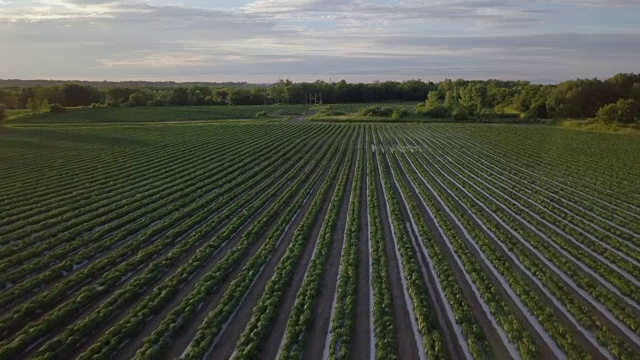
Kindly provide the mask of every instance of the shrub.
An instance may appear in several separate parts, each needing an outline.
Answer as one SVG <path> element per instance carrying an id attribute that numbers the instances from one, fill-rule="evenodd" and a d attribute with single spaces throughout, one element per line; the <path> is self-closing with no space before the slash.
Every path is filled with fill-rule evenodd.
<path id="1" fill-rule="evenodd" d="M 50 105 L 50 108 L 49 112 L 52 113 L 63 113 L 67 111 L 67 109 L 59 104 L 55 103 Z"/>
<path id="2" fill-rule="evenodd" d="M 92 103 L 90 107 L 91 109 L 95 109 L 106 108 L 106 105 L 101 103 Z"/>
<path id="3" fill-rule="evenodd" d="M 146 106 L 157 107 L 166 105 L 165 104 L 165 102 L 163 100 L 159 99 L 153 99 L 146 102 Z"/>
<path id="4" fill-rule="evenodd" d="M 488 108 L 483 108 L 478 115 L 478 118 L 483 121 L 491 121 L 497 118 L 498 114 L 492 109 Z"/>
<path id="5" fill-rule="evenodd" d="M 403 118 L 409 115 L 409 111 L 407 109 L 403 108 L 399 108 L 392 113 L 392 119 L 394 120 L 398 120 Z"/>
<path id="6" fill-rule="evenodd" d="M 469 118 L 469 116 L 467 112 L 464 108 L 460 107 L 458 107 L 454 109 L 451 115 L 452 119 L 457 121 L 468 120 Z"/>
<path id="7" fill-rule="evenodd" d="M 361 110 L 357 113 L 361 116 L 368 117 L 388 117 L 392 115 L 394 111 L 393 110 L 393 109 L 388 107 L 372 106 L 373 107 L 368 107 Z"/>
<path id="8" fill-rule="evenodd" d="M 440 119 L 444 118 L 448 118 L 452 115 L 450 109 L 443 105 L 437 105 L 430 107 L 419 107 L 417 110 L 419 114 L 429 118 Z"/>
<path id="9" fill-rule="evenodd" d="M 346 113 L 341 111 L 329 109 L 325 108 L 326 109 L 323 109 L 316 115 L 326 117 L 337 116 L 341 116 L 346 115 Z"/>
<path id="10" fill-rule="evenodd" d="M 261 112 L 256 113 L 255 117 L 258 118 L 263 118 L 271 116 L 265 111 L 261 111 Z"/>
<path id="11" fill-rule="evenodd" d="M 600 121 L 607 124 L 619 123 L 624 124 L 632 124 L 630 123 L 640 122 L 640 102 L 630 99 L 622 99 L 615 103 L 606 105 L 600 108 L 597 113 L 596 118 Z"/>

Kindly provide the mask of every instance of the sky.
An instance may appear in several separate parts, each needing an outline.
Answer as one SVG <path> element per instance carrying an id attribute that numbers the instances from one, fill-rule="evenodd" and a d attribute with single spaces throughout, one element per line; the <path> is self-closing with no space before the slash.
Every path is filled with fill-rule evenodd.
<path id="1" fill-rule="evenodd" d="M 640 0 L 266 0 L 0 0 L 0 78 L 102 80 L 243 81 L 268 84 L 285 78 L 295 81 L 342 80 L 363 82 L 416 79 L 439 81 L 447 78 L 484 79 L 519 79 L 542 83 L 552 83 L 574 78 L 606 78 L 620 72 L 640 72 Z"/>

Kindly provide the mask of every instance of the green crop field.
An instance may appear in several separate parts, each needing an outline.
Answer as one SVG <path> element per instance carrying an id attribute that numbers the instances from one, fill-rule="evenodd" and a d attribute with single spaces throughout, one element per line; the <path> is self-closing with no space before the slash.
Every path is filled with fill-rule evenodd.
<path id="1" fill-rule="evenodd" d="M 133 107 L 72 109 L 65 113 L 57 114 L 40 114 L 32 116 L 22 116 L 12 121 L 13 123 L 28 124 L 79 123 L 128 123 L 151 122 L 168 122 L 241 119 L 254 119 L 258 114 L 263 113 L 269 117 L 278 118 L 284 118 L 301 115 L 314 110 L 329 109 L 346 113 L 355 113 L 364 108 L 374 106 L 385 106 L 395 109 L 403 108 L 415 113 L 415 104 L 395 103 L 361 103 L 359 104 L 342 104 L 310 105 L 301 104 L 295 105 L 246 105 L 224 106 L 192 106 L 170 107 Z M 21 115 L 28 115 L 28 110 L 17 110 L 9 114 L 10 116 Z"/>
<path id="2" fill-rule="evenodd" d="M 544 126 L 469 124 L 331 124 L 285 121 L 239 121 L 164 123 L 170 121 L 251 118 L 260 110 L 276 116 L 303 114 L 307 105 L 251 107 L 125 108 L 83 110 L 21 119 L 0 130 L 0 359 L 467 359 L 638 359 L 640 349 L 640 143 L 638 136 L 588 133 Z M 39 122 L 85 124 L 48 126 Z"/>

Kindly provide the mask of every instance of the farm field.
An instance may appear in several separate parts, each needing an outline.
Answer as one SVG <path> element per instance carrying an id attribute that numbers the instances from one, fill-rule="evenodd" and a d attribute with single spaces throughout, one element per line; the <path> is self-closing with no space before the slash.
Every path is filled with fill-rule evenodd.
<path id="1" fill-rule="evenodd" d="M 244 121 L 210 123 L 0 127 L 0 359 L 526 359 L 638 359 L 640 344 L 640 145 L 637 136 L 576 132 L 553 127 L 476 124 L 339 124 Z M 139 108 L 140 118 L 118 117 L 118 108 L 94 122 L 133 122 L 147 120 L 168 108 Z M 204 107 L 185 110 L 184 119 L 213 119 Z M 71 112 L 69 122 L 85 122 L 86 118 Z M 287 109 L 289 116 L 305 112 L 305 107 Z M 160 121 L 182 120 L 173 115 L 160 116 Z"/>
<path id="2" fill-rule="evenodd" d="M 416 104 L 402 103 L 356 103 L 354 104 L 341 104 L 311 105 L 299 104 L 289 105 L 285 104 L 279 105 L 245 105 L 223 106 L 133 107 L 104 108 L 94 109 L 89 108 L 73 109 L 65 113 L 55 114 L 46 113 L 13 119 L 11 123 L 30 124 L 63 123 L 69 124 L 80 123 L 123 123 L 170 122 L 214 120 L 253 119 L 261 113 L 274 118 L 282 118 L 300 115 L 312 110 L 329 109 L 346 113 L 355 113 L 364 108 L 374 106 L 386 106 L 394 109 L 403 108 L 414 113 Z M 12 110 L 11 116 L 22 115 L 29 115 L 27 110 Z"/>

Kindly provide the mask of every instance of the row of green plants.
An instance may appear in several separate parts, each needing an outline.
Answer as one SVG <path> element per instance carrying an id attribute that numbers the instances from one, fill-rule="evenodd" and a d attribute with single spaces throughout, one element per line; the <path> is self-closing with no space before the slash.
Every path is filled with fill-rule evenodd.
<path id="1" fill-rule="evenodd" d="M 149 267 L 153 276 L 147 276 L 144 283 L 151 284 L 150 278 L 156 278 L 169 269 L 170 260 L 178 261 L 180 257 L 226 219 L 230 219 L 239 209 L 243 209 L 255 199 L 255 195 L 248 193 L 240 180 L 236 185 L 236 191 L 231 191 L 217 199 L 222 204 L 227 204 L 239 196 L 244 195 L 244 201 L 236 201 L 234 205 L 218 213 L 204 226 L 191 233 L 184 241 L 183 234 L 189 233 L 192 229 L 210 218 L 209 214 L 216 213 L 215 207 L 218 202 L 212 202 L 216 195 L 211 195 L 193 203 L 193 209 L 189 208 L 182 210 L 166 224 L 166 228 L 171 230 L 158 240 L 153 235 L 142 236 L 129 244 L 118 253 L 113 254 L 100 260 L 96 265 L 102 265 L 109 270 L 102 278 L 96 277 L 100 272 L 92 272 L 90 267 L 79 272 L 66 283 L 76 278 L 97 281 L 93 286 L 86 287 L 75 294 L 75 299 L 47 314 L 34 326 L 29 326 L 24 334 L 19 334 L 15 340 L 1 350 L 12 351 L 24 346 L 45 332 L 50 331 L 70 320 L 69 315 L 74 314 L 81 310 L 92 301 L 98 299 L 119 284 L 137 269 L 155 259 L 154 266 Z M 18 315 L 23 314 L 27 316 L 34 312 L 30 307 L 45 308 L 52 305 L 43 304 L 43 302 L 59 300 L 60 296 L 54 296 L 51 292 L 58 293 L 64 290 L 64 282 L 59 284 L 51 291 L 45 293 L 41 302 L 37 298 L 18 309 Z M 137 248 L 144 242 L 148 242 L 155 239 L 152 246 L 145 248 L 141 248 L 136 257 L 115 268 L 110 266 L 124 254 L 135 253 Z M 251 212 L 247 211 L 244 217 L 235 217 L 236 229 L 251 216 Z M 135 282 L 137 286 L 126 289 L 131 293 L 140 290 L 140 284 Z M 157 255 L 166 252 L 167 248 L 172 250 L 168 256 L 156 259 Z M 260 208 L 259 203 L 254 203 L 254 212 Z M 186 221 L 178 222 L 184 219 L 188 213 L 191 217 Z M 234 231 L 228 229 L 226 235 L 231 236 Z M 13 320 L 19 319 L 21 316 L 13 316 Z M 7 326 L 15 326 L 15 322 L 11 322 Z M 211 246 L 222 243 L 212 242 Z"/>
<path id="2" fill-rule="evenodd" d="M 247 262 L 229 285 L 215 309 L 208 313 L 187 350 L 186 354 L 202 352 L 195 357 L 201 356 L 206 352 L 214 338 L 219 335 L 242 302 L 253 283 L 271 257 L 275 248 L 279 245 L 282 237 L 304 204 L 322 179 L 323 173 L 322 169 L 327 169 L 330 163 L 331 156 L 336 150 L 328 151 L 329 147 L 321 147 L 322 152 L 321 156 L 314 156 L 315 160 L 309 164 L 308 168 L 315 169 L 315 173 L 307 172 L 306 184 L 302 190 L 298 188 L 303 184 L 301 179 L 296 181 L 298 189 L 292 188 L 286 194 L 286 202 L 276 204 L 264 215 L 255 222 L 253 229 L 248 231 L 234 248 L 234 252 L 224 258 L 219 266 L 227 271 L 210 272 L 205 282 L 210 290 L 215 289 L 216 285 L 225 280 L 227 273 L 244 255 L 251 245 L 260 240 L 264 235 L 264 229 L 277 220 L 276 224 L 258 250 Z M 161 351 L 167 338 L 166 332 L 176 327 L 170 320 L 166 320 L 145 342 L 136 355 L 142 357 L 153 357 L 157 351 Z M 287 204 L 285 213 L 279 217 L 280 210 Z M 175 312 L 176 316 L 185 316 L 178 308 Z"/>
<path id="3" fill-rule="evenodd" d="M 452 142 L 438 142 L 438 144 L 450 146 L 451 151 L 461 155 L 463 164 L 468 164 L 470 160 L 483 165 L 488 173 L 504 182 L 522 189 L 528 194 L 535 194 L 538 202 L 549 203 L 555 208 L 559 210 L 570 214 L 588 228 L 592 227 L 595 231 L 599 231 L 603 236 L 612 237 L 611 240 L 623 246 L 639 242 L 638 237 L 634 235 L 634 232 L 623 227 L 615 221 L 606 220 L 602 216 L 597 214 L 599 209 L 593 206 L 582 206 L 576 205 L 580 200 L 574 200 L 569 196 L 562 197 L 554 194 L 538 185 L 525 181 L 521 178 L 519 173 L 508 164 L 499 167 L 491 162 L 468 151 L 463 152 L 464 148 L 457 149 Z M 623 241 L 627 243 L 620 243 Z"/>
<path id="4" fill-rule="evenodd" d="M 353 357 L 352 348 L 351 349 L 353 335 L 356 330 L 354 326 L 354 319 L 356 307 L 356 294 L 358 282 L 358 276 L 364 276 L 358 272 L 358 248 L 360 241 L 365 240 L 360 238 L 360 218 L 363 214 L 360 205 L 360 198 L 362 190 L 362 182 L 364 170 L 364 160 L 366 144 L 364 128 L 360 134 L 360 145 L 357 153 L 353 183 L 349 197 L 349 204 L 346 227 L 334 302 L 333 315 L 330 320 L 329 343 L 329 359 L 349 359 Z M 357 329 L 361 331 L 365 329 Z"/>
<path id="5" fill-rule="evenodd" d="M 612 267 L 607 258 L 601 257 L 602 252 L 606 254 L 605 249 L 599 248 L 595 252 L 581 243 L 590 240 L 584 238 L 583 234 L 574 228 L 559 224 L 557 220 L 532 211 L 531 207 L 521 195 L 514 191 L 513 187 L 509 187 L 489 176 L 484 176 L 486 169 L 470 162 L 465 162 L 462 170 L 467 171 L 471 169 L 475 170 L 475 179 L 479 182 L 486 182 L 490 184 L 506 199 L 505 204 L 510 205 L 516 211 L 533 220 L 537 225 L 538 230 L 545 232 L 549 236 L 561 236 L 564 249 L 583 261 L 587 261 L 590 268 L 599 273 L 610 282 L 615 285 L 626 295 L 638 301 L 636 288 L 630 276 Z M 617 257 L 612 258 L 618 262 L 612 263 L 631 270 L 632 273 L 636 271 L 637 266 L 630 262 L 624 262 Z M 616 256 L 609 252 L 609 257 Z M 581 238 L 582 242 L 576 241 Z M 478 177 L 482 176 L 484 180 Z"/>
<path id="6" fill-rule="evenodd" d="M 418 233 L 418 246 L 422 245 L 423 252 L 428 261 L 432 266 L 437 289 L 445 308 L 450 306 L 453 318 L 448 316 L 451 330 L 459 328 L 464 338 L 458 340 L 460 346 L 468 349 L 468 353 L 474 358 L 480 359 L 485 358 L 491 358 L 491 349 L 488 344 L 485 335 L 472 311 L 471 306 L 465 297 L 459 284 L 454 277 L 452 268 L 448 265 L 441 248 L 436 242 L 435 233 L 429 229 L 425 220 L 426 216 L 433 217 L 427 208 L 427 214 L 423 215 L 415 198 L 404 181 L 395 181 L 401 192 L 403 200 L 409 212 L 410 220 L 414 223 Z M 397 166 L 391 167 L 395 177 L 400 177 Z M 407 181 L 415 191 L 414 179 L 408 177 Z M 442 229 L 438 228 L 443 236 Z M 462 343 L 466 341 L 466 346 Z"/>
<path id="7" fill-rule="evenodd" d="M 405 299 L 409 308 L 409 315 L 415 318 L 410 320 L 415 323 L 416 340 L 420 352 L 424 352 L 429 359 L 445 359 L 450 357 L 444 348 L 442 332 L 436 318 L 433 307 L 429 302 L 426 286 L 417 262 L 415 249 L 412 244 L 409 233 L 400 210 L 400 204 L 396 196 L 392 180 L 394 184 L 398 181 L 393 174 L 389 175 L 388 164 L 388 148 L 380 142 L 374 142 L 380 151 L 376 151 L 377 164 L 385 200 L 386 214 L 391 227 L 394 246 L 401 265 L 401 275 L 404 279 L 405 287 L 403 291 L 408 292 L 409 297 Z"/>
<path id="8" fill-rule="evenodd" d="M 386 255 L 379 204 L 379 195 L 376 184 L 376 175 L 373 157 L 369 149 L 374 143 L 370 132 L 368 132 L 367 151 L 367 191 L 370 239 L 371 263 L 370 267 L 373 297 L 373 317 L 375 348 L 375 358 L 380 360 L 385 359 L 398 359 L 398 350 L 397 335 L 394 327 L 393 312 L 393 307 L 388 269 L 388 262 Z"/>
<path id="9" fill-rule="evenodd" d="M 211 183 L 208 188 L 202 188 L 189 194 L 179 201 L 165 205 L 163 213 L 156 213 L 140 223 L 134 223 L 133 228 L 128 231 L 121 229 L 109 234 L 107 241 L 111 244 L 118 244 L 127 241 L 133 235 L 141 236 L 145 234 L 139 232 L 147 229 L 145 223 L 152 223 L 162 219 L 161 215 L 172 215 L 178 210 L 189 204 L 191 204 L 204 196 L 209 196 L 222 194 L 237 187 L 242 182 L 251 179 L 260 173 L 260 171 L 275 166 L 278 157 L 268 158 L 258 158 L 266 161 L 257 161 L 260 165 L 237 179 L 240 183 L 229 183 L 228 176 L 233 175 L 236 171 L 221 172 L 219 177 L 210 177 Z M 66 258 L 64 262 L 48 269 L 43 277 L 31 277 L 26 281 L 19 284 L 6 294 L 14 299 L 20 294 L 28 294 L 28 290 L 37 288 L 61 277 L 67 272 L 71 272 L 76 264 L 82 264 L 87 258 L 71 259 Z M 87 237 L 81 236 L 83 232 L 71 233 L 77 238 L 71 243 L 75 246 L 86 246 L 85 241 L 89 239 L 96 239 L 92 234 Z M 246 159 L 238 158 L 239 169 L 253 163 L 252 158 L 248 157 Z M 240 190 L 250 189 L 258 183 L 254 181 L 246 183 Z M 212 192 L 210 186 L 219 187 L 218 191 Z M 95 253 L 82 251 L 88 256 L 95 256 Z M 67 238 L 60 238 L 59 241 L 64 244 Z M 104 264 L 104 269 L 116 264 Z M 281 154 L 286 154 L 289 149 L 283 149 Z M 102 243 L 98 242 L 88 247 L 93 247 Z M 154 231 L 155 236 L 161 232 Z M 234 160 L 230 164 L 235 164 Z M 56 253 L 52 250 L 51 254 Z"/>
<path id="10" fill-rule="evenodd" d="M 625 273 L 616 269 L 609 260 L 585 246 L 576 239 L 580 234 L 575 230 L 559 224 L 552 219 L 543 217 L 529 209 L 524 201 L 515 197 L 513 190 L 487 178 L 487 183 L 492 184 L 497 193 L 501 195 L 505 204 L 535 226 L 537 229 L 551 238 L 558 238 L 563 239 L 557 243 L 563 248 L 586 265 L 591 269 L 620 290 L 624 295 L 629 297 L 638 302 L 640 298 L 640 291 L 629 276 L 625 276 Z M 618 258 L 614 258 L 618 264 L 622 261 Z M 623 267 L 632 267 L 632 264 L 628 263 Z"/>
<path id="11" fill-rule="evenodd" d="M 482 269 L 481 264 L 468 248 L 462 236 L 445 214 L 444 208 L 454 213 L 449 215 L 459 219 L 460 215 L 455 213 L 457 209 L 447 207 L 442 201 L 443 195 L 441 189 L 437 188 L 428 178 L 424 178 L 425 174 L 417 173 L 422 181 L 418 183 L 418 192 L 425 203 L 432 211 L 439 225 L 444 230 L 449 243 L 448 247 L 453 251 L 450 255 L 458 258 L 464 266 L 466 272 L 473 282 L 472 286 L 476 287 L 490 310 L 493 317 L 501 327 L 497 332 L 504 331 L 510 342 L 515 345 L 520 356 L 524 358 L 535 358 L 539 356 L 539 350 L 533 340 L 529 329 L 520 322 L 514 312 L 514 311 L 500 294 L 496 285 Z M 405 168 L 411 165 L 404 164 Z"/>
<path id="12" fill-rule="evenodd" d="M 329 174 L 295 232 L 292 240 L 282 258 L 275 268 L 273 274 L 267 283 L 265 289 L 257 303 L 254 307 L 252 316 L 237 342 L 233 359 L 254 359 L 259 358 L 261 348 L 270 330 L 269 326 L 280 308 L 280 301 L 286 292 L 289 283 L 294 273 L 298 269 L 298 264 L 304 250 L 311 238 L 312 231 L 316 222 L 320 219 L 327 196 L 336 191 L 338 186 L 335 182 L 338 178 L 344 178 L 340 175 L 350 168 L 343 165 L 341 161 L 335 161 Z M 341 154 L 345 147 L 352 147 L 353 139 L 341 143 Z"/>
<path id="13" fill-rule="evenodd" d="M 127 196 L 132 196 L 150 188 L 158 188 L 165 183 L 160 181 L 170 175 L 178 176 L 182 172 L 186 165 L 198 169 L 198 165 L 208 164 L 203 162 L 206 158 L 196 156 L 202 149 L 187 141 L 175 147 L 171 143 L 166 145 L 173 147 L 173 151 L 159 156 L 159 149 L 144 151 L 135 154 L 135 162 L 130 166 L 124 169 L 120 163 L 112 168 L 105 163 L 104 170 L 101 166 L 100 172 L 88 176 L 83 183 L 74 182 L 72 187 L 66 188 L 53 178 L 44 177 L 38 181 L 44 181 L 53 188 L 48 194 L 34 193 L 22 202 L 16 200 L 11 210 L 6 213 L 10 220 L 2 228 L 2 234 L 7 234 L 16 230 L 22 230 L 23 234 L 33 235 L 39 228 L 29 226 L 35 223 L 43 228 L 52 227 L 42 225 L 45 221 L 62 217 L 74 220 L 83 215 L 77 211 L 87 207 L 86 201 L 90 200 L 93 207 L 84 212 L 90 212 L 94 208 L 103 209 Z M 246 150 L 241 152 L 229 153 L 238 143 L 230 136 L 226 140 L 207 145 L 215 149 L 211 154 L 217 156 L 211 159 L 217 163 L 224 161 L 227 156 L 239 157 L 242 153 L 246 154 Z M 69 174 L 77 173 L 75 160 Z M 55 189 L 50 183 L 60 184 L 59 188 Z M 87 164 L 80 164 L 81 168 Z M 159 172 L 160 167 L 164 170 Z"/>
<path id="14" fill-rule="evenodd" d="M 222 106 L 192 106 L 170 107 L 101 107 L 70 109 L 66 111 L 57 111 L 47 114 L 40 114 L 28 117 L 22 117 L 13 122 L 24 124 L 67 123 L 129 123 L 152 122 L 176 122 L 210 120 L 251 119 L 256 118 L 257 114 L 263 113 L 272 117 L 284 116 L 301 115 L 311 108 L 311 105 L 299 104 L 295 105 L 244 105 Z"/>
<path id="15" fill-rule="evenodd" d="M 130 311 L 128 316 L 113 326 L 86 350 L 79 358 L 99 358 L 108 357 L 130 338 L 137 335 L 148 316 L 156 314 L 164 309 L 167 303 L 173 299 L 184 284 L 218 252 L 220 246 L 224 246 L 246 224 L 251 223 L 250 228 L 242 234 L 238 243 L 223 256 L 207 273 L 202 275 L 183 300 L 165 316 L 160 324 L 143 342 L 136 356 L 145 357 L 154 357 L 163 350 L 177 331 L 188 324 L 188 320 L 199 309 L 199 305 L 227 279 L 230 272 L 245 255 L 250 246 L 258 241 L 268 224 L 275 220 L 280 208 L 289 203 L 294 195 L 300 190 L 300 186 L 306 182 L 312 174 L 293 179 L 294 170 L 299 170 L 306 164 L 302 161 L 296 166 L 290 165 L 284 168 L 286 176 L 277 173 L 274 177 L 280 185 L 274 186 L 267 191 L 261 190 L 263 195 L 256 199 L 254 194 L 248 194 L 255 199 L 251 203 L 252 209 L 242 210 L 243 216 L 233 219 L 229 226 L 209 240 L 204 248 L 200 248 L 188 262 L 172 273 L 169 278 L 156 286 L 151 294 L 147 296 Z M 315 163 L 325 155 L 311 152 L 301 160 L 313 160 L 311 164 Z M 267 205 L 267 209 L 255 219 L 255 212 Z M 288 186 L 285 192 L 279 189 L 283 186 Z M 275 196 L 275 202 L 270 200 Z"/>
<path id="16" fill-rule="evenodd" d="M 518 259 L 528 267 L 530 271 L 538 276 L 545 286 L 550 287 L 555 294 L 580 321 L 597 334 L 599 339 L 603 339 L 612 352 L 620 355 L 621 349 L 630 348 L 619 339 L 605 326 L 594 320 L 592 310 L 585 308 L 572 292 L 567 289 L 566 284 L 573 286 L 575 294 L 579 294 L 575 287 L 559 274 L 552 275 L 549 270 L 549 263 L 538 256 L 543 263 L 535 261 L 534 252 L 526 252 L 509 234 L 505 234 L 495 223 L 485 219 L 482 224 L 491 228 L 493 232 L 497 234 L 499 239 L 506 241 L 510 249 L 518 255 Z M 580 282 L 589 281 L 588 277 L 578 271 L 557 252 L 542 244 L 541 240 L 537 235 L 522 227 L 518 219 L 507 215 L 497 204 L 501 199 L 488 194 L 489 189 L 484 188 L 485 193 L 479 192 L 477 182 L 471 182 L 467 180 L 468 184 L 464 186 L 466 193 L 478 198 L 483 198 L 492 213 L 501 218 L 510 228 L 515 229 L 521 236 L 521 241 L 527 241 L 533 245 L 556 265 L 573 278 L 578 278 Z M 580 358 L 584 355 L 577 351 L 580 347 L 568 337 L 561 335 L 565 332 L 560 324 L 554 325 L 554 314 L 547 314 L 544 318 L 544 308 L 534 312 L 539 319 L 545 319 L 549 325 L 545 326 L 552 334 L 556 333 L 555 338 L 567 349 L 572 349 L 569 353 L 576 358 Z M 462 194 L 458 194 L 471 209 L 475 216 L 486 219 L 486 210 L 482 210 Z M 615 300 L 609 296 L 605 304 L 615 305 Z M 425 154 L 426 158 L 436 158 L 445 154 L 433 154 L 437 157 L 433 157 L 430 154 Z M 446 186 L 453 191 L 458 188 L 450 183 Z M 450 172 L 448 176 L 460 177 L 456 173 Z M 530 308 L 535 309 L 537 303 L 533 302 Z M 435 165 L 424 165 L 434 169 Z M 585 305 L 591 305 L 588 300 Z M 459 181 L 465 181 L 461 177 Z M 506 271 L 511 271 L 508 267 Z M 633 328 L 637 328 L 637 324 Z"/>
<path id="17" fill-rule="evenodd" d="M 51 231 L 43 233 L 48 241 L 43 240 L 21 241 L 29 244 L 25 250 L 10 248 L 16 254 L 12 256 L 6 252 L 2 252 L 7 258 L 0 265 L 7 277 L 0 278 L 12 282 L 16 282 L 15 274 L 8 272 L 8 269 L 15 265 L 20 265 L 18 272 L 35 276 L 35 271 L 44 266 L 51 267 L 53 261 L 65 260 L 69 265 L 83 263 L 83 257 L 73 260 L 69 257 L 79 248 L 84 255 L 97 255 L 109 247 L 105 243 L 97 241 L 117 230 L 128 227 L 130 236 L 162 216 L 163 210 L 168 204 L 179 203 L 189 204 L 183 200 L 191 194 L 197 193 L 195 199 L 215 189 L 226 183 L 228 179 L 254 167 L 254 163 L 261 164 L 269 159 L 263 155 L 269 155 L 277 148 L 272 145 L 264 149 L 265 153 L 257 152 L 258 158 L 249 157 L 247 152 L 227 159 L 238 162 L 226 162 L 229 167 L 225 169 L 223 160 L 216 162 L 217 154 L 202 158 L 200 165 L 208 165 L 203 168 L 195 164 L 186 163 L 198 170 L 188 174 L 173 174 L 163 181 L 158 181 L 155 187 L 136 189 L 138 193 L 133 204 L 126 206 L 130 199 L 115 195 L 120 201 L 109 207 L 99 203 L 95 207 L 79 200 L 77 201 L 87 207 L 82 211 L 90 216 L 83 217 L 84 226 L 76 227 L 59 226 L 65 230 L 58 230 L 58 226 L 54 226 Z M 112 237 L 107 244 L 117 244 L 116 238 Z M 218 170 L 216 176 L 210 177 L 212 170 Z M 108 216 L 103 213 L 103 209 L 109 210 Z M 78 239 L 71 242 L 65 241 L 70 238 Z M 35 260 L 28 264 L 24 264 L 28 260 Z M 280 149 L 282 154 L 288 149 Z M 95 228 L 100 228 L 96 231 L 90 231 Z M 150 189 L 146 193 L 143 189 Z M 79 241 L 82 237 L 86 241 Z M 86 243 L 91 243 L 87 248 Z M 90 198 L 86 200 L 90 204 Z"/>
<path id="18" fill-rule="evenodd" d="M 602 200 L 591 198 L 570 188 L 564 188 L 552 183 L 538 175 L 531 173 L 525 173 L 512 163 L 490 156 L 484 158 L 492 158 L 491 162 L 475 155 L 458 144 L 453 142 L 439 142 L 440 146 L 445 144 L 462 157 L 467 164 L 473 159 L 477 164 L 496 169 L 501 169 L 521 186 L 544 190 L 539 194 L 548 197 L 553 197 L 555 204 L 562 203 L 565 208 L 571 208 L 573 213 L 578 214 L 584 218 L 589 213 L 593 214 L 588 221 L 597 223 L 601 227 L 606 228 L 608 224 L 614 226 L 607 229 L 609 233 L 615 234 L 619 237 L 624 234 L 629 246 L 637 247 L 640 241 L 636 235 L 640 232 L 640 224 L 636 224 L 632 217 L 625 219 L 625 212 L 620 212 L 620 216 L 615 214 L 615 209 L 602 207 Z"/>
<path id="19" fill-rule="evenodd" d="M 444 205 L 450 209 L 472 238 L 466 237 L 469 249 L 476 248 L 476 254 L 480 253 L 479 261 L 489 261 L 494 266 L 490 269 L 495 282 L 501 285 L 510 296 L 515 306 L 526 318 L 529 311 L 535 315 L 535 319 L 546 329 L 551 329 L 550 333 L 554 339 L 565 340 L 568 333 L 566 328 L 558 327 L 555 317 L 540 301 L 536 293 L 532 292 L 525 279 L 518 274 L 513 273 L 511 265 L 508 260 L 495 250 L 489 240 L 493 235 L 488 231 L 482 231 L 484 224 L 464 206 L 460 209 L 456 203 L 460 204 L 460 198 L 452 192 L 454 188 L 453 184 L 444 179 L 436 177 L 432 170 L 428 170 L 435 181 L 432 186 L 440 185 L 437 191 L 445 190 L 439 194 L 444 201 Z M 582 358 L 584 352 L 574 347 L 570 354 L 572 358 Z M 419 169 L 437 169 L 434 165 L 428 166 L 419 159 L 413 159 L 423 165 Z M 555 344 L 547 344 L 551 349 L 555 348 Z M 411 161 L 409 156 L 405 154 L 407 160 Z M 569 343 L 573 345 L 573 341 L 569 339 Z M 469 216 L 464 216 L 465 210 Z M 555 355 L 562 357 L 563 353 Z M 475 223 L 468 218 L 475 219 Z M 508 284 L 501 284 L 505 280 Z M 535 324 L 529 325 L 535 328 Z M 412 161 L 411 167 L 415 166 Z"/>
<path id="20" fill-rule="evenodd" d="M 55 173 L 50 170 L 51 160 L 43 157 L 41 162 L 36 159 L 26 159 L 35 170 L 26 167 L 22 168 L 23 172 L 15 171 L 11 173 L 11 178 L 19 180 L 20 186 L 4 184 L 11 189 L 2 189 L 3 197 L 2 208 L 9 216 L 11 211 L 42 211 L 47 208 L 41 205 L 44 200 L 55 199 L 64 205 L 75 196 L 98 191 L 117 190 L 115 178 L 124 184 L 129 184 L 133 179 L 138 181 L 157 166 L 168 166 L 167 160 L 182 153 L 196 154 L 202 147 L 202 137 L 196 136 L 191 139 L 164 139 L 163 147 L 151 146 L 139 148 L 133 153 L 130 146 L 116 145 L 107 153 L 101 152 L 105 147 L 89 148 L 74 152 L 72 148 L 60 154 L 61 159 L 55 162 L 57 168 Z M 229 143 L 234 133 L 239 134 L 238 130 L 232 132 L 221 128 L 220 138 L 213 140 L 221 146 Z M 28 197 L 23 196 L 24 189 L 33 186 L 37 187 L 31 190 Z M 75 132 L 73 136 L 93 136 L 93 133 Z M 161 133 L 157 135 L 145 140 L 151 142 L 159 141 Z M 58 132 L 48 130 L 54 139 Z M 158 155 L 163 153 L 168 159 Z M 130 160 L 123 163 L 122 158 Z M 132 136 L 141 136 L 135 132 Z M 176 147 L 177 144 L 182 144 L 182 147 Z M 101 167 L 95 167 L 96 162 Z"/>
<path id="21" fill-rule="evenodd" d="M 345 154 L 347 158 L 342 166 L 342 170 L 328 207 L 318 238 L 315 245 L 313 254 L 302 284 L 296 295 L 296 299 L 289 315 L 285 331 L 284 340 L 279 350 L 278 359 L 301 359 L 302 357 L 306 340 L 305 335 L 312 320 L 313 310 L 316 305 L 319 294 L 322 289 L 322 281 L 327 262 L 330 255 L 330 251 L 334 238 L 334 234 L 340 213 L 341 206 L 346 193 L 347 183 L 350 174 L 353 170 L 354 147 L 350 146 Z"/>
<path id="22" fill-rule="evenodd" d="M 574 137 L 571 132 L 557 133 L 547 133 L 555 129 L 541 129 L 537 128 L 519 129 L 515 135 L 524 141 L 517 142 L 518 146 L 514 146 L 514 133 L 507 128 L 498 128 L 493 131 L 484 128 L 480 128 L 472 134 L 477 143 L 464 142 L 484 153 L 493 152 L 489 156 L 495 159 L 498 152 L 501 160 L 519 164 L 527 174 L 542 176 L 544 181 L 550 181 L 561 186 L 563 190 L 583 195 L 601 205 L 609 206 L 618 214 L 623 209 L 621 216 L 625 216 L 624 212 L 630 213 L 636 220 L 640 197 L 632 188 L 637 185 L 637 181 L 640 177 L 628 163 L 628 154 L 621 153 L 621 149 L 633 150 L 632 144 L 613 148 L 606 137 L 599 137 L 582 139 Z M 546 151 L 541 151 L 541 145 L 549 147 Z M 482 141 L 483 147 L 478 146 L 478 141 Z M 557 144 L 568 144 L 562 148 Z"/>

